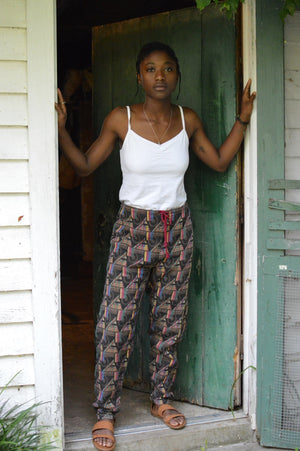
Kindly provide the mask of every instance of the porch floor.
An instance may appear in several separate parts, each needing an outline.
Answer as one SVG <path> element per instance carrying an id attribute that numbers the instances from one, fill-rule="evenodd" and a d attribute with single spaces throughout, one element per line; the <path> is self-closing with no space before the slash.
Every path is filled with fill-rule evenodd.
<path id="1" fill-rule="evenodd" d="M 188 427 L 180 431 L 173 431 L 168 428 L 159 420 L 151 416 L 149 395 L 145 393 L 124 389 L 122 399 L 122 409 L 118 415 L 115 429 L 117 441 L 116 451 L 167 451 L 171 450 L 175 451 L 200 450 L 202 445 L 208 449 L 222 445 L 238 443 L 252 442 L 254 437 L 250 427 L 249 421 L 241 411 L 235 412 L 235 419 L 230 412 L 196 406 L 183 402 L 173 402 L 185 414 Z M 96 420 L 94 410 L 92 406 L 93 396 L 94 349 L 91 295 L 91 280 L 87 278 L 76 281 L 71 280 L 64 281 L 62 286 L 63 324 L 64 395 L 65 425 L 65 450 L 94 450 L 91 439 L 91 429 Z"/>

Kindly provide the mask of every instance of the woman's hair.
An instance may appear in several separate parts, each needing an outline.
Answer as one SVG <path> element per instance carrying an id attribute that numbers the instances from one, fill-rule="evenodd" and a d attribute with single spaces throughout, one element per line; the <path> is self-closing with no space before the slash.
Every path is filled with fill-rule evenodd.
<path id="1" fill-rule="evenodd" d="M 179 90 L 177 98 L 179 97 L 181 81 L 181 74 L 178 59 L 174 51 L 169 45 L 159 42 L 152 42 L 145 44 L 140 50 L 137 57 L 136 64 L 136 70 L 137 74 L 140 74 L 140 65 L 143 60 L 153 52 L 156 51 L 162 51 L 164 52 L 175 62 L 178 75 L 179 83 Z"/>

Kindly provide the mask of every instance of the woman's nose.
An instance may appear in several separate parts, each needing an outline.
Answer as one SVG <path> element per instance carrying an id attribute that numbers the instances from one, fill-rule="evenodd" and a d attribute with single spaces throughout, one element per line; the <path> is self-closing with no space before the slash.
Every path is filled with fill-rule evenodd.
<path id="1" fill-rule="evenodd" d="M 162 69 L 158 69 L 156 72 L 156 78 L 157 80 L 161 80 L 165 78 L 165 74 L 163 70 Z"/>

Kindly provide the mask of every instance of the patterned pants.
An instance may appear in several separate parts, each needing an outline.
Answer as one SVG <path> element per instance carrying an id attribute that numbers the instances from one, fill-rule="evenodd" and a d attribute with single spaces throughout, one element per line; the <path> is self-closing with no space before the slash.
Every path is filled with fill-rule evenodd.
<path id="1" fill-rule="evenodd" d="M 129 357 L 132 350 L 137 316 L 143 295 L 147 287 L 151 286 L 150 303 L 150 341 L 151 347 L 150 370 L 152 390 L 151 401 L 157 404 L 163 404 L 172 396 L 171 387 L 175 379 L 177 367 L 176 345 L 181 339 L 186 325 L 187 311 L 187 296 L 193 249 L 193 233 L 189 209 L 187 205 L 176 209 L 163 212 L 137 209 L 122 205 L 113 229 L 103 300 L 101 306 L 96 331 L 95 404 L 98 419 L 108 418 L 112 419 L 119 410 L 122 385 Z"/>

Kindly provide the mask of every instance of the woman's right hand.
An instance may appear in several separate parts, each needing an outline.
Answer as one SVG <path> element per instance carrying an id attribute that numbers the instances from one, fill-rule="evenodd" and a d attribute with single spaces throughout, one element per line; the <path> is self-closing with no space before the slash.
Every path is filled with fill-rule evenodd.
<path id="1" fill-rule="evenodd" d="M 55 108 L 58 114 L 58 129 L 60 130 L 65 128 L 67 117 L 67 113 L 66 102 L 65 102 L 62 94 L 59 88 L 57 90 L 58 97 L 58 101 L 59 102 L 55 103 Z"/>

